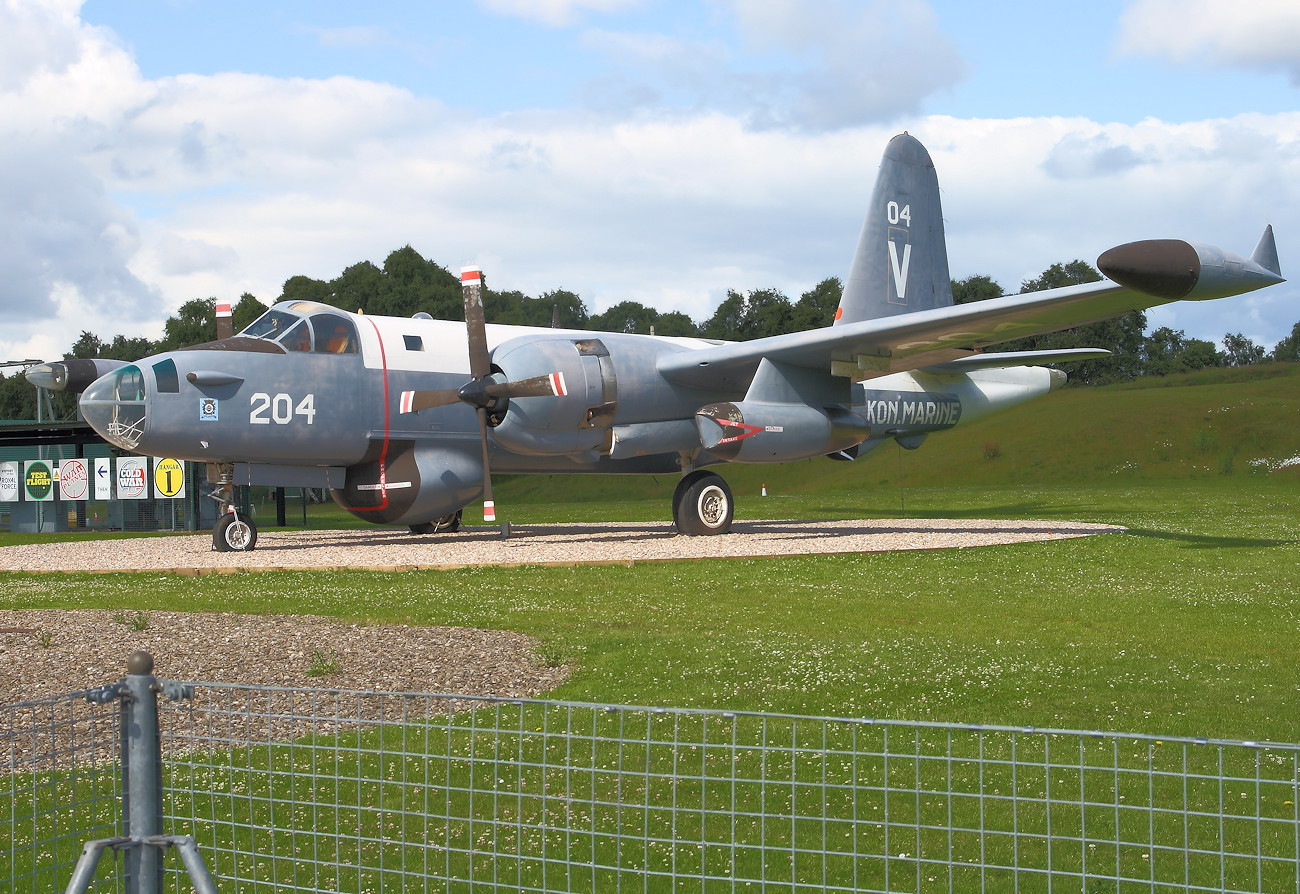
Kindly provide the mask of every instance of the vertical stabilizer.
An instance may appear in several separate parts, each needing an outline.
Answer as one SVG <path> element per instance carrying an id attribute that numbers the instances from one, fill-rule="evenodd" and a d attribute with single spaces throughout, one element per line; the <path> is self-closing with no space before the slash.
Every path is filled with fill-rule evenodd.
<path id="1" fill-rule="evenodd" d="M 1251 260 L 1273 274 L 1280 276 L 1280 266 L 1272 227 L 1270 223 L 1264 233 L 1251 256 Z"/>
<path id="2" fill-rule="evenodd" d="M 937 178 L 930 155 L 919 141 L 905 133 L 894 137 L 885 152 L 835 321 L 836 325 L 952 305 L 952 296 Z"/>

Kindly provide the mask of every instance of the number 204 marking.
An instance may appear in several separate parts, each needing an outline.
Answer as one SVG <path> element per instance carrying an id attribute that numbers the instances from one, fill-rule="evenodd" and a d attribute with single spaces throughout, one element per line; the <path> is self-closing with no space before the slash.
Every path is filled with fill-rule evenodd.
<path id="1" fill-rule="evenodd" d="M 290 395 L 283 393 L 278 393 L 273 397 L 266 393 L 258 392 L 250 396 L 250 424 L 269 424 L 273 421 L 277 424 L 289 424 L 295 415 L 305 417 L 308 425 L 313 423 L 315 413 L 314 404 L 314 395 L 309 393 L 295 406 Z"/>
<path id="2" fill-rule="evenodd" d="M 910 205 L 905 205 L 900 208 L 897 202 L 891 201 L 887 205 L 887 216 L 888 222 L 892 225 L 896 225 L 901 222 L 910 228 Z"/>

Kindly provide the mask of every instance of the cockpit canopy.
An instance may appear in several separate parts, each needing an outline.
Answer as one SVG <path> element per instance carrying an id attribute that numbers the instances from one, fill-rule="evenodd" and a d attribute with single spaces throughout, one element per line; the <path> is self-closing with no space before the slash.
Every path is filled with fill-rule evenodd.
<path id="1" fill-rule="evenodd" d="M 267 311 L 240 333 L 240 337 L 255 338 L 273 342 L 290 352 L 345 354 L 359 352 L 359 341 L 355 327 L 349 318 L 330 307 L 306 301 L 297 301 L 278 305 Z"/>

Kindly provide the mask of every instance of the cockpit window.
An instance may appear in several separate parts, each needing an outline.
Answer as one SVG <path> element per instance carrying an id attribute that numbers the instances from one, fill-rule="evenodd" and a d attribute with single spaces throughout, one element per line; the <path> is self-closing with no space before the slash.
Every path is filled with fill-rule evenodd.
<path id="1" fill-rule="evenodd" d="M 315 338 L 315 352 L 320 353 L 332 353 L 336 354 L 357 353 L 359 349 L 358 337 L 354 326 L 348 318 L 332 313 L 317 313 L 310 318 Z"/>
<path id="2" fill-rule="evenodd" d="M 278 339 L 279 343 L 291 352 L 311 352 L 311 339 L 307 323 L 304 321 L 299 323 L 291 329 L 282 337 Z"/>
<path id="3" fill-rule="evenodd" d="M 159 393 L 179 393 L 179 381 L 177 369 L 174 361 L 169 358 L 153 365 L 156 385 Z"/>
<path id="4" fill-rule="evenodd" d="M 112 399 L 124 401 L 143 401 L 145 395 L 143 374 L 137 366 L 129 365 L 115 371 L 112 388 Z"/>
<path id="5" fill-rule="evenodd" d="M 241 334 L 247 336 L 274 340 L 289 329 L 299 318 L 283 312 L 272 309 L 268 311 L 247 327 Z"/>

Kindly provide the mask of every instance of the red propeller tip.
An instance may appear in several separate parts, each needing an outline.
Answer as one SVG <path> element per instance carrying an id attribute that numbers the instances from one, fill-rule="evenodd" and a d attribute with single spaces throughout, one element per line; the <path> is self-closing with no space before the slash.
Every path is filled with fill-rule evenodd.
<path id="1" fill-rule="evenodd" d="M 400 414 L 406 414 L 412 412 L 412 407 L 415 391 L 404 391 L 401 395 L 399 411 Z"/>
<path id="2" fill-rule="evenodd" d="M 551 383 L 555 396 L 567 396 L 567 389 L 563 372 L 556 372 L 551 374 Z"/>
<path id="3" fill-rule="evenodd" d="M 461 273 L 462 286 L 466 286 L 478 284 L 481 279 L 481 274 L 480 270 L 477 266 L 463 267 Z"/>

